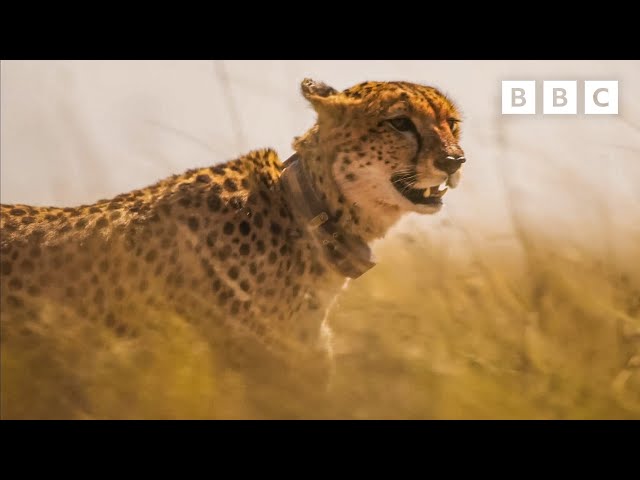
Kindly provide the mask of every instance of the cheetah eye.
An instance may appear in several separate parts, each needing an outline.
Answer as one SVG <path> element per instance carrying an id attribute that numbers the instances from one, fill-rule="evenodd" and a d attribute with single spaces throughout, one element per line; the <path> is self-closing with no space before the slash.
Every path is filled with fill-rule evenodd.
<path id="1" fill-rule="evenodd" d="M 451 118 L 447 120 L 447 122 L 448 124 L 452 133 L 453 133 L 457 130 L 459 122 L 461 122 L 457 119 Z"/>
<path id="2" fill-rule="evenodd" d="M 387 120 L 393 128 L 401 132 L 407 132 L 416 131 L 416 128 L 413 122 L 408 117 L 402 116 L 398 117 Z"/>

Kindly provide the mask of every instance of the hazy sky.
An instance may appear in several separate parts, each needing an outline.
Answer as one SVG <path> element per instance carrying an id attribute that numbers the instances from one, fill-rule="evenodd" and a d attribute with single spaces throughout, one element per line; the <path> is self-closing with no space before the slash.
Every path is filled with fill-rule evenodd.
<path id="1" fill-rule="evenodd" d="M 449 221 L 470 228 L 483 225 L 481 236 L 493 238 L 512 234 L 514 213 L 529 225 L 544 227 L 572 240 L 589 242 L 602 229 L 618 232 L 622 244 L 640 236 L 640 61 L 302 61 L 99 61 L 29 62 L 3 61 L 1 72 L 1 203 L 19 203 L 69 205 L 87 203 L 146 185 L 174 173 L 231 159 L 254 148 L 275 147 L 284 160 L 291 152 L 291 140 L 312 125 L 315 114 L 299 94 L 299 81 L 308 76 L 342 89 L 364 80 L 404 80 L 438 86 L 458 103 L 464 115 L 462 145 L 468 158 L 460 188 L 447 194 L 445 210 L 435 219 L 409 219 L 407 224 Z M 619 80 L 619 116 L 542 116 L 502 116 L 500 102 L 502 80 L 537 80 L 540 96 L 543 80 L 577 80 L 580 94 L 583 80 Z M 582 112 L 582 100 L 579 95 L 578 112 Z"/>

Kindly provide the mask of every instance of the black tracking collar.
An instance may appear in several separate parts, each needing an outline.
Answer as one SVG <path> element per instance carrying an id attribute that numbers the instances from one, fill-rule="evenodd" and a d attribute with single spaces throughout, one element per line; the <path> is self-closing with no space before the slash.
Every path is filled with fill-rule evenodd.
<path id="1" fill-rule="evenodd" d="M 372 260 L 372 254 L 368 244 L 358 237 L 345 234 L 332 217 L 329 210 L 316 194 L 305 167 L 298 155 L 294 154 L 284 162 L 285 168 L 282 173 L 281 180 L 288 193 L 291 206 L 304 219 L 307 229 L 325 254 L 329 262 L 344 276 L 355 279 L 376 265 Z"/>

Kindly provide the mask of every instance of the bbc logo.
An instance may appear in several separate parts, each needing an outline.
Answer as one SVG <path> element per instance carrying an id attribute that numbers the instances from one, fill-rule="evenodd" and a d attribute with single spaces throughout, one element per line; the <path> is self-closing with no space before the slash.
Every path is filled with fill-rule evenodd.
<path id="1" fill-rule="evenodd" d="M 543 81 L 543 114 L 556 115 L 576 115 L 578 99 L 577 81 Z M 502 114 L 525 115 L 534 115 L 536 111 L 536 81 L 502 81 Z M 584 81 L 584 113 L 589 115 L 608 114 L 618 114 L 618 81 Z"/>

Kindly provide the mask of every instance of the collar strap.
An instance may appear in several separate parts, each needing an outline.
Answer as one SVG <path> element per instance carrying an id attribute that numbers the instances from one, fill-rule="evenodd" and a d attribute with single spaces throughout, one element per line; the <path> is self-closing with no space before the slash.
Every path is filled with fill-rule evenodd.
<path id="1" fill-rule="evenodd" d="M 304 220 L 307 229 L 316 241 L 330 263 L 343 275 L 353 279 L 357 278 L 370 269 L 376 264 L 372 260 L 372 253 L 368 245 L 360 238 L 345 234 L 334 219 L 329 215 L 329 210 L 323 202 L 319 199 L 314 190 L 307 171 L 298 155 L 294 154 L 284 162 L 284 170 L 281 175 L 281 181 L 290 196 L 290 204 Z"/>

